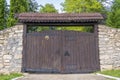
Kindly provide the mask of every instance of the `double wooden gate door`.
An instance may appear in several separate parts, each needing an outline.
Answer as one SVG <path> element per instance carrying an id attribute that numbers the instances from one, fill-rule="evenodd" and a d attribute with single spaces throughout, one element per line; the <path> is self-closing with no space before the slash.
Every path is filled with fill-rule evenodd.
<path id="1" fill-rule="evenodd" d="M 71 73 L 88 72 L 93 72 L 99 70 L 99 58 L 98 54 L 96 50 L 96 40 L 94 34 L 95 33 L 89 33 L 74 31 L 58 31 L 50 30 L 52 31 L 47 31 L 32 33 L 27 33 L 26 38 L 26 46 L 25 51 L 26 49 L 24 56 L 24 63 L 23 61 L 24 67 L 24 71 L 33 72 L 48 72 L 53 73 L 51 72 L 57 73 L 55 72 L 62 73 Z"/>

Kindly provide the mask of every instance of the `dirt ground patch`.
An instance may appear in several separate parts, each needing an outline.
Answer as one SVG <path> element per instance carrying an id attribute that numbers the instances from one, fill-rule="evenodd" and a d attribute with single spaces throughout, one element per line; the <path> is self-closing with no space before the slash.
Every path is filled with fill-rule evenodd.
<path id="1" fill-rule="evenodd" d="M 20 79 L 16 79 L 19 80 L 109 80 L 111 79 L 104 78 L 104 77 L 93 74 L 29 74 L 24 77 Z"/>

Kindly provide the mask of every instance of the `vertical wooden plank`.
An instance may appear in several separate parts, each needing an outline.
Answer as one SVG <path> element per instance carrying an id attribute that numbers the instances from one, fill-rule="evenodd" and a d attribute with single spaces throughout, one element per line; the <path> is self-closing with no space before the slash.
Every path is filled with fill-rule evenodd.
<path id="1" fill-rule="evenodd" d="M 61 36 L 59 34 L 61 33 L 57 31 L 42 31 L 44 32 L 36 33 L 31 33 L 27 35 L 27 43 L 28 41 L 27 46 L 28 50 L 26 54 L 27 54 L 26 59 L 27 59 L 26 62 L 28 63 L 26 63 L 28 71 L 29 71 L 33 70 L 31 71 L 47 72 L 52 72 L 52 71 L 54 72 L 56 70 L 60 70 L 60 68 L 61 64 L 60 66 L 61 58 L 60 54 L 61 52 L 60 53 L 61 49 L 60 51 L 61 43 L 61 39 L 60 41 L 61 37 L 60 39 Z M 48 35 L 49 37 L 49 39 L 44 38 Z"/>
<path id="2" fill-rule="evenodd" d="M 94 28 L 95 40 L 95 44 L 96 50 L 95 48 L 96 52 L 97 64 L 96 62 L 97 66 L 96 65 L 98 71 L 99 69 L 100 71 L 100 65 L 99 52 L 99 45 L 98 40 L 99 42 L 98 38 L 99 40 L 98 35 L 98 24 L 94 24 Z"/>
<path id="3" fill-rule="evenodd" d="M 24 25 L 23 28 L 23 46 L 22 59 L 22 72 L 24 72 L 26 67 L 26 59 L 25 61 L 26 48 L 27 43 L 26 40 L 27 29 L 27 25 L 23 24 Z"/>

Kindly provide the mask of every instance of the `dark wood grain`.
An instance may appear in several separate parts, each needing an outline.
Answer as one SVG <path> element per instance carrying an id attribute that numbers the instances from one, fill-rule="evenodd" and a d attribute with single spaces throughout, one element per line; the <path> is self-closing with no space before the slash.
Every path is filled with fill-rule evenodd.
<path id="1" fill-rule="evenodd" d="M 31 72 L 35 72 L 46 73 L 44 72 L 51 73 L 55 72 L 60 73 L 79 73 L 92 72 L 100 70 L 100 66 L 98 48 L 98 42 L 97 29 L 97 25 L 95 25 L 94 28 L 94 33 L 85 32 L 73 31 L 62 31 L 53 30 L 38 32 L 27 33 L 26 30 L 26 26 L 24 29 L 24 43 L 23 59 L 23 70 L 26 71 Z"/>

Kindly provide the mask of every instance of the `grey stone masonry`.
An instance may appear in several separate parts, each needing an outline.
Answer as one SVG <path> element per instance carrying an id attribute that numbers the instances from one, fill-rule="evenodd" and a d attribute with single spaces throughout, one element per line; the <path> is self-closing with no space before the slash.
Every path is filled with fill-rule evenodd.
<path id="1" fill-rule="evenodd" d="M 119 29 L 108 27 L 104 25 L 100 25 L 98 26 L 99 30 L 98 29 L 99 33 L 99 48 L 100 60 L 101 70 L 112 69 L 120 69 L 120 29 Z"/>
<path id="2" fill-rule="evenodd" d="M 22 47 L 23 35 L 23 26 L 22 24 L 18 24 L 18 25 L 12 27 L 4 30 L 2 31 L 0 31 L 0 73 L 6 73 L 15 72 L 19 72 L 21 71 L 22 57 L 22 49 L 23 45 Z"/>

